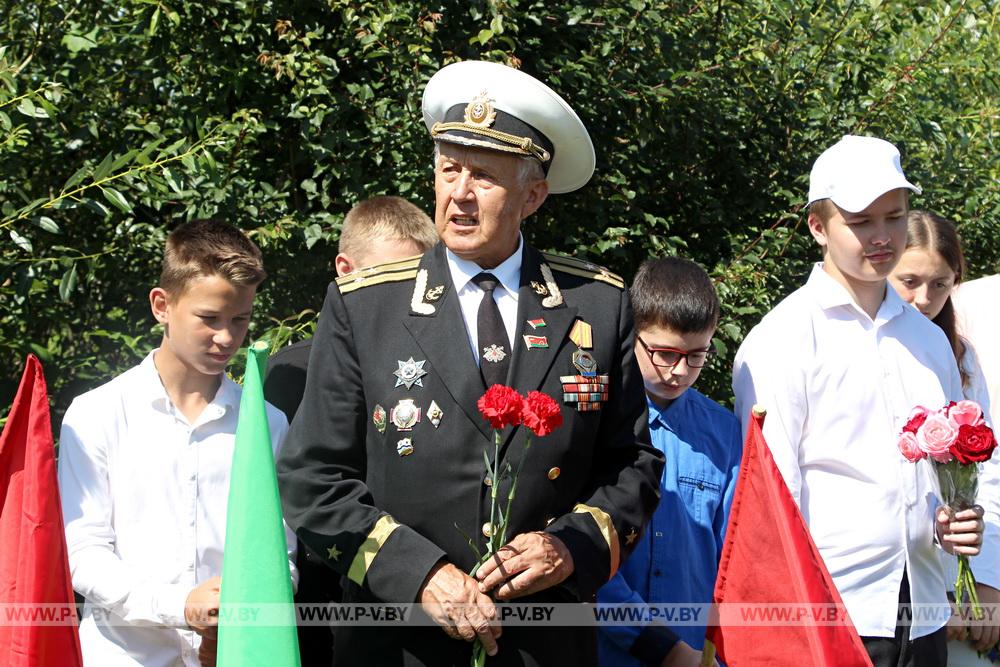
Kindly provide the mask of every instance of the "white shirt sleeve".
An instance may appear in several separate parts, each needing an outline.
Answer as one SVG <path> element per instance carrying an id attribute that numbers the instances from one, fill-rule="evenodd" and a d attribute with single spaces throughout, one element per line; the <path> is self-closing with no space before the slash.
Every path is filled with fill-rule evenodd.
<path id="1" fill-rule="evenodd" d="M 66 414 L 61 428 L 58 467 L 58 475 L 71 575 L 74 589 L 93 603 L 109 609 L 129 622 L 140 624 L 186 626 L 184 607 L 190 587 L 184 584 L 155 583 L 136 581 L 130 569 L 118 556 L 115 549 L 116 539 L 112 521 L 113 508 L 108 470 L 108 440 L 104 424 L 112 424 L 112 419 L 103 420 L 75 401 Z"/>
<path id="2" fill-rule="evenodd" d="M 787 331 L 780 337 L 758 325 L 747 337 L 737 353 L 733 373 L 733 389 L 735 397 L 735 413 L 740 420 L 745 438 L 749 423 L 751 410 L 754 405 L 761 405 L 766 411 L 763 433 L 776 464 L 796 503 L 800 502 L 801 481 L 799 450 L 808 411 L 803 375 L 803 352 L 789 348 Z"/>

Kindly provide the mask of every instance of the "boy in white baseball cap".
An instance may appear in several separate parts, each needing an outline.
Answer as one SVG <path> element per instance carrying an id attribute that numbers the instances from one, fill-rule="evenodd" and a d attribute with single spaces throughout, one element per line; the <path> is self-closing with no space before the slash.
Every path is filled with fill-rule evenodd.
<path id="1" fill-rule="evenodd" d="M 886 279 L 905 249 L 908 191 L 921 192 L 903 174 L 898 150 L 889 142 L 871 137 L 845 136 L 818 157 L 810 175 L 808 227 L 824 253 L 805 285 L 783 300 L 748 334 L 736 357 L 733 381 L 737 413 L 746 428 L 751 406 L 760 403 L 768 410 L 763 432 L 783 477 L 809 525 L 814 540 L 875 665 L 946 665 L 947 590 L 937 551 L 977 555 L 982 539 L 981 508 L 955 513 L 940 505 L 937 478 L 930 462 L 908 463 L 895 447 L 900 429 L 915 406 L 939 407 L 962 397 L 960 376 L 945 335 L 888 287 Z M 907 616 L 911 605 L 945 613 Z"/>

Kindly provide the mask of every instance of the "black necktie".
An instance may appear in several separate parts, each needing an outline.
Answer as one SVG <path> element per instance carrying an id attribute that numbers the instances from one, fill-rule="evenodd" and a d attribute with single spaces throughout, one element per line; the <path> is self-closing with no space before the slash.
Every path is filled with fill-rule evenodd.
<path id="1" fill-rule="evenodd" d="M 499 283 L 495 276 L 484 272 L 478 274 L 471 280 L 485 292 L 478 310 L 477 320 L 478 340 L 481 372 L 487 389 L 494 384 L 506 384 L 511 352 L 504 324 L 493 294 Z"/>

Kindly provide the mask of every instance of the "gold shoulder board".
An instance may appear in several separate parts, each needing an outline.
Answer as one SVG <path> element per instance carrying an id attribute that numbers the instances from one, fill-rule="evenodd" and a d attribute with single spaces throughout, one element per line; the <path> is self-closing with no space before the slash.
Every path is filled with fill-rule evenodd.
<path id="1" fill-rule="evenodd" d="M 345 294 L 363 288 L 387 282 L 397 282 L 415 279 L 422 254 L 413 257 L 360 269 L 347 275 L 336 278 L 336 282 L 341 293 Z"/>
<path id="2" fill-rule="evenodd" d="M 625 289 L 625 282 L 622 277 L 601 266 L 577 258 L 545 252 L 542 252 L 543 257 L 553 270 L 604 282 L 620 289 Z"/>

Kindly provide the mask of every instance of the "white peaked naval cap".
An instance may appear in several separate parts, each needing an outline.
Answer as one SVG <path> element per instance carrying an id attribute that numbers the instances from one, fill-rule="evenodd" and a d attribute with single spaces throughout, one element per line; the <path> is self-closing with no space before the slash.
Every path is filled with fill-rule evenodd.
<path id="1" fill-rule="evenodd" d="M 481 61 L 464 61 L 443 67 L 429 81 L 424 91 L 422 105 L 424 122 L 435 141 L 453 143 L 537 159 L 543 166 L 551 193 L 571 192 L 585 185 L 595 169 L 595 153 L 589 134 L 579 117 L 563 99 L 546 85 L 524 72 L 501 64 Z"/>
<path id="2" fill-rule="evenodd" d="M 920 195 L 921 189 L 908 181 L 901 168 L 899 151 L 893 144 L 875 137 L 844 135 L 842 139 L 822 153 L 815 162 L 810 175 L 809 204 L 822 199 L 830 199 L 840 208 L 853 213 L 862 211 L 881 195 L 898 188 L 907 188 Z"/>

